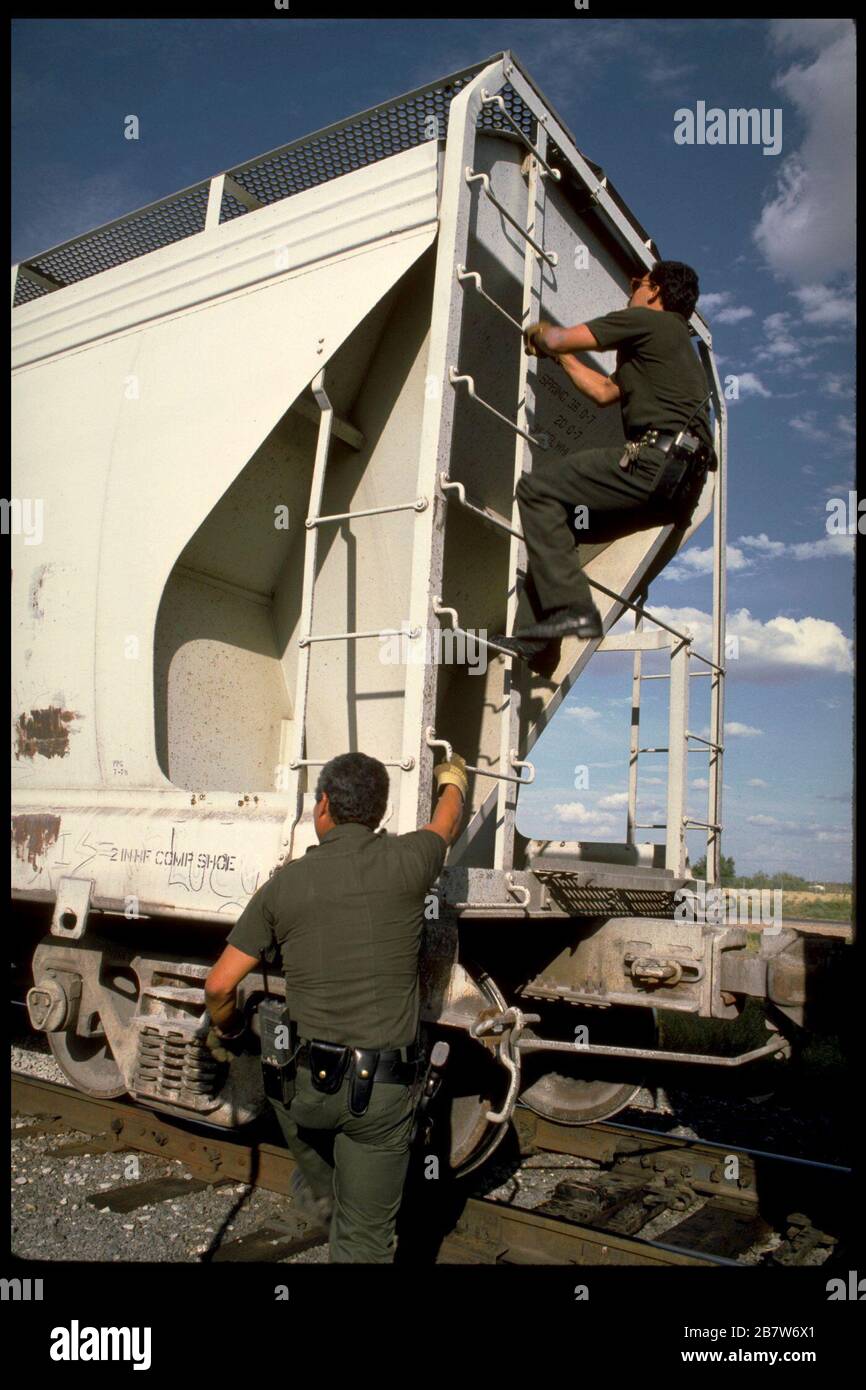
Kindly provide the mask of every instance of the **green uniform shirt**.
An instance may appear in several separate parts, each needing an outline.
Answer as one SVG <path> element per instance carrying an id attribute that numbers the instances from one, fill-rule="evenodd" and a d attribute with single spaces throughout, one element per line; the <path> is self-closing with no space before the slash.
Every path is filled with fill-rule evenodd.
<path id="1" fill-rule="evenodd" d="M 337 825 L 299 859 L 285 865 L 254 893 L 228 937 L 228 942 L 246 954 L 259 957 L 276 944 L 281 950 L 289 1015 L 297 1023 L 300 1036 L 358 1047 L 389 1049 L 410 1044 L 415 1040 L 419 1013 L 418 971 L 425 897 L 441 870 L 448 846 L 437 833 L 425 829 L 398 836 L 376 833 L 362 824 L 351 822 Z"/>
<path id="2" fill-rule="evenodd" d="M 602 350 L 617 347 L 617 364 L 612 378 L 620 388 L 623 428 L 627 437 L 632 437 L 651 427 L 677 432 L 708 394 L 708 386 L 703 369 L 692 347 L 686 319 L 678 313 L 636 307 L 622 309 L 586 322 Z M 713 445 L 708 420 L 708 408 L 705 404 L 688 427 L 707 444 Z"/>

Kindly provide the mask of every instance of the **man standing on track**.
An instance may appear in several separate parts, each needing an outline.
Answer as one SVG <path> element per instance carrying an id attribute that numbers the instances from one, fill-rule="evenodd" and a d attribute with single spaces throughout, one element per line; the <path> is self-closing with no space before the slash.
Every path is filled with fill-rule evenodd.
<path id="1" fill-rule="evenodd" d="M 330 1219 L 330 1259 L 334 1262 L 390 1263 L 393 1259 L 395 1226 L 408 1166 L 419 1069 L 419 961 L 425 900 L 459 831 L 468 784 L 460 755 L 434 768 L 439 797 L 431 821 L 419 830 L 398 836 L 376 832 L 387 807 L 389 780 L 384 764 L 358 751 L 336 757 L 323 767 L 316 790 L 314 824 L 319 843 L 275 872 L 248 902 L 204 986 L 210 1023 L 206 1044 L 220 1061 L 241 1049 L 247 1021 L 237 1007 L 237 986 L 265 954 L 279 947 L 286 981 L 286 1064 L 267 1066 L 264 1027 L 262 1053 L 266 1090 L 303 1181 L 298 1195 L 316 1217 Z"/>

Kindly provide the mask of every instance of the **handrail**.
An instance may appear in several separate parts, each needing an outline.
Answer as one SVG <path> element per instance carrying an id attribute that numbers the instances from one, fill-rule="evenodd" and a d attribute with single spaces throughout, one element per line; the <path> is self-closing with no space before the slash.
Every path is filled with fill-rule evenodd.
<path id="1" fill-rule="evenodd" d="M 455 388 L 461 382 L 466 382 L 468 394 L 486 409 L 506 424 L 515 432 L 537 447 L 545 449 L 547 445 L 544 437 L 537 437 L 524 430 L 513 421 L 476 394 L 474 378 L 467 374 L 460 374 L 456 367 L 449 365 L 448 373 L 449 381 Z"/>
<path id="2" fill-rule="evenodd" d="M 689 654 L 704 662 L 722 675 L 726 674 L 725 669 L 691 648 L 692 639 L 689 634 L 678 630 L 652 613 L 613 591 L 598 581 L 592 579 L 587 573 L 586 578 L 590 586 L 599 590 L 627 607 L 633 611 L 643 615 L 652 622 L 668 631 L 689 647 Z"/>
<path id="3" fill-rule="evenodd" d="M 390 760 L 376 759 L 385 767 L 398 767 L 405 771 L 411 771 L 415 765 L 415 757 L 409 756 L 400 760 Z M 331 759 L 292 759 L 288 766 L 293 770 L 303 767 L 314 767 L 325 766 Z"/>
<path id="4" fill-rule="evenodd" d="M 493 526 L 508 533 L 518 539 L 522 539 L 522 533 L 508 523 L 498 514 L 479 505 L 471 503 L 466 499 L 465 488 L 464 484 L 458 481 L 449 479 L 446 473 L 440 472 L 439 477 L 440 487 L 443 492 L 454 490 L 461 505 L 480 516 Z"/>
<path id="5" fill-rule="evenodd" d="M 421 628 L 385 629 L 347 632 L 328 634 L 308 634 L 298 639 L 298 645 L 302 648 L 313 642 L 319 642 L 343 640 L 353 640 L 384 636 L 405 636 L 411 639 L 417 638 L 420 634 Z"/>
<path id="6" fill-rule="evenodd" d="M 522 895 L 522 900 L 516 902 L 507 900 L 502 902 L 471 901 L 448 903 L 449 907 L 455 910 L 495 910 L 499 911 L 517 908 L 528 908 L 531 904 L 531 890 L 524 885 L 514 883 L 513 873 L 509 872 L 505 876 L 506 887 L 509 892 Z"/>
<path id="7" fill-rule="evenodd" d="M 480 181 L 484 192 L 488 198 L 505 218 L 533 248 L 540 257 L 554 268 L 558 263 L 558 254 L 554 252 L 549 252 L 531 236 L 527 229 L 522 226 L 510 212 L 495 196 L 491 191 L 489 175 L 485 173 L 477 173 L 467 166 L 465 172 L 466 182 L 470 184 Z"/>
<path id="8" fill-rule="evenodd" d="M 508 656 L 513 659 L 516 654 L 512 650 L 496 643 L 489 639 L 480 637 L 477 633 L 471 633 L 460 625 L 458 612 L 453 607 L 443 606 L 438 596 L 433 599 L 433 613 L 438 617 L 445 615 L 450 616 L 452 623 L 451 631 L 456 632 L 477 643 Z"/>
<path id="9" fill-rule="evenodd" d="M 692 638 L 688 633 L 678 630 L 670 624 L 586 574 L 589 585 L 666 630 L 689 646 L 690 655 L 705 663 L 723 677 L 727 670 L 692 648 Z M 440 487 L 457 491 L 457 500 L 468 509 L 481 515 L 493 525 L 512 534 L 519 540 L 525 540 L 522 532 L 508 525 L 482 508 L 467 501 L 463 483 L 444 480 L 447 475 L 440 473 Z M 456 375 L 456 369 L 449 366 L 449 378 L 454 386 L 459 381 L 465 381 L 470 395 L 531 442 L 537 444 L 541 442 L 523 431 L 476 395 L 473 377 Z M 667 676 L 650 676 L 641 679 L 667 679 Z"/>
<path id="10" fill-rule="evenodd" d="M 561 171 L 552 167 L 540 152 L 530 141 L 524 132 L 508 111 L 503 97 L 499 94 L 491 96 L 483 87 L 480 93 L 482 105 L 496 104 L 499 108 L 501 113 L 513 128 L 531 154 L 535 157 L 543 168 L 556 182 L 560 182 L 562 177 Z"/>
<path id="11" fill-rule="evenodd" d="M 470 271 L 463 265 L 459 263 L 456 267 L 456 277 L 459 283 L 464 286 L 467 281 L 473 281 L 476 292 L 487 301 L 523 335 L 524 326 L 515 319 L 494 299 L 484 290 L 481 275 L 476 271 Z"/>
<path id="12" fill-rule="evenodd" d="M 534 781 L 536 768 L 530 761 L 517 759 L 517 750 L 510 750 L 509 761 L 511 766 L 519 768 L 528 768 L 530 775 L 524 778 L 519 775 L 515 777 L 505 774 L 495 773 L 486 769 L 464 763 L 465 770 L 481 776 L 517 783 L 521 785 L 528 785 Z M 430 748 L 441 747 L 445 752 L 447 761 L 453 760 L 453 747 L 447 740 L 436 738 L 434 726 L 428 726 L 425 730 L 425 741 Z"/>
<path id="13" fill-rule="evenodd" d="M 716 750 L 720 752 L 724 752 L 724 745 L 714 742 L 687 730 L 685 735 L 686 739 L 693 739 L 707 746 L 708 749 Z M 690 750 L 700 752 L 702 750 Z"/>
<path id="14" fill-rule="evenodd" d="M 327 523 L 336 522 L 357 517 L 363 517 L 413 509 L 417 512 L 422 512 L 428 505 L 428 498 L 420 497 L 411 502 L 358 510 L 337 514 L 313 516 L 306 518 L 304 526 L 308 529 Z"/>

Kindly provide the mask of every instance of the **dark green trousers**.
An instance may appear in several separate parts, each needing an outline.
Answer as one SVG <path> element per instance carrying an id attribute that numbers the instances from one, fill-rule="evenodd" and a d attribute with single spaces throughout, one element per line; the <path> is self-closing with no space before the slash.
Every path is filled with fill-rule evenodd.
<path id="1" fill-rule="evenodd" d="M 330 1261 L 335 1262 L 384 1264 L 393 1261 L 395 1245 L 394 1233 L 410 1156 L 409 1143 L 414 1112 L 413 1089 L 401 1084 L 375 1082 L 366 1114 L 354 1117 L 348 1109 L 348 1079 L 334 1095 L 323 1094 L 314 1089 L 307 1066 L 297 1067 L 294 1098 L 287 1104 L 271 1099 L 289 1150 L 316 1197 L 334 1197 L 334 1209 L 330 1231 Z"/>
<path id="2" fill-rule="evenodd" d="M 565 456 L 539 452 L 534 454 L 532 471 L 522 475 L 517 484 L 516 494 L 529 560 L 529 569 L 541 612 L 573 605 L 586 609 L 594 603 L 592 591 L 582 570 L 579 543 L 595 544 L 671 522 L 687 525 L 700 491 L 693 488 L 682 494 L 675 505 L 652 497 L 667 460 L 658 449 L 645 446 L 627 470 L 619 466 L 623 446 L 587 450 Z M 576 507 L 588 508 L 588 530 L 575 526 Z"/>

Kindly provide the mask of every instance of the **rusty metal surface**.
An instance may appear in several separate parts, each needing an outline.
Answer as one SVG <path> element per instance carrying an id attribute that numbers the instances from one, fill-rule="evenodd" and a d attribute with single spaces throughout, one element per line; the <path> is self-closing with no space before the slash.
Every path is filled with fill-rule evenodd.
<path id="1" fill-rule="evenodd" d="M 35 758 L 37 754 L 47 758 L 64 757 L 69 753 L 70 733 L 76 731 L 70 728 L 74 721 L 84 717 L 71 710 L 51 706 L 23 712 L 18 716 L 15 727 L 16 735 L 16 758 Z M 44 615 L 39 611 L 39 618 Z"/>

